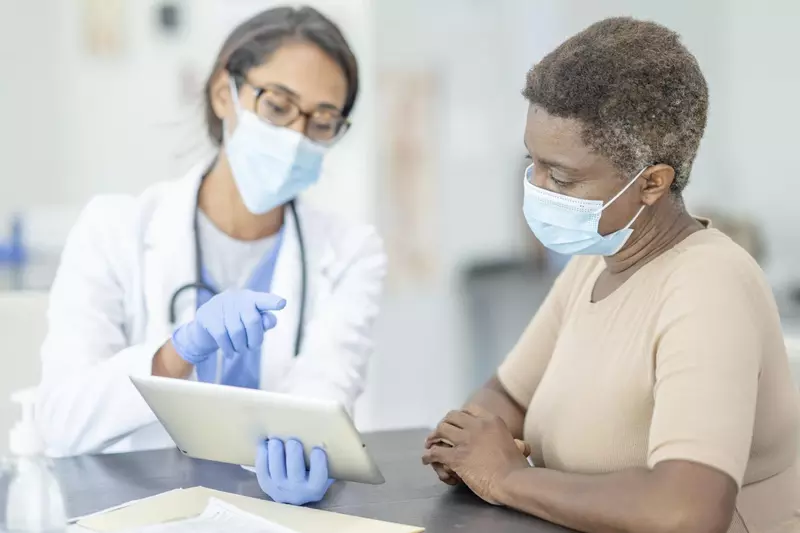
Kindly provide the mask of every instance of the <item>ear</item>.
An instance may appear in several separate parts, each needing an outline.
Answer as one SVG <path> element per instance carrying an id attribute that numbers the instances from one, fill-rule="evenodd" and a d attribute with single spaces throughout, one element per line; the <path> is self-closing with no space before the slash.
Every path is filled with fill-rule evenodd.
<path id="1" fill-rule="evenodd" d="M 229 120 L 235 116 L 235 112 L 231 95 L 229 82 L 230 76 L 226 71 L 222 70 L 213 77 L 209 90 L 210 103 L 215 115 L 221 120 L 225 119 Z"/>
<path id="2" fill-rule="evenodd" d="M 641 199 L 644 204 L 650 206 L 656 203 L 663 196 L 670 193 L 670 189 L 675 177 L 675 172 L 673 167 L 665 164 L 658 164 L 650 167 L 645 170 L 640 178 L 643 184 L 641 192 Z"/>

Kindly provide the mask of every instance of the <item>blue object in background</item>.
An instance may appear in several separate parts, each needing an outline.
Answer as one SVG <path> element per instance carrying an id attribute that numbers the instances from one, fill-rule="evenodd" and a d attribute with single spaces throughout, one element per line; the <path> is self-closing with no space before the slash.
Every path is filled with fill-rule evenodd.
<path id="1" fill-rule="evenodd" d="M 11 234 L 9 240 L 4 243 L 0 243 L 0 263 L 11 265 L 21 265 L 26 261 L 27 256 L 23 241 L 23 228 L 22 217 L 16 213 L 11 220 Z"/>
<path id="2" fill-rule="evenodd" d="M 16 214 L 11 217 L 11 228 L 9 240 L 0 243 L 0 268 L 5 268 L 9 269 L 12 276 L 11 288 L 17 290 L 21 290 L 23 285 L 22 274 L 22 270 L 28 259 L 28 254 L 24 242 L 23 220 L 21 215 Z"/>

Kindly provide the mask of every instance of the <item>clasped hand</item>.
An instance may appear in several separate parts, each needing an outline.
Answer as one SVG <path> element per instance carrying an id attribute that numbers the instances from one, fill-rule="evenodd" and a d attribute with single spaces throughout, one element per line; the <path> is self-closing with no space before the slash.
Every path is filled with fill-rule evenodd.
<path id="1" fill-rule="evenodd" d="M 530 454 L 530 449 L 523 443 L 515 439 L 501 418 L 472 406 L 462 411 L 451 411 L 439 424 L 435 430 L 427 439 L 425 444 L 426 450 L 423 456 L 423 464 L 432 465 L 441 479 L 448 484 L 454 484 L 461 480 L 474 492 L 488 503 L 500 504 L 500 490 L 503 480 L 513 471 L 529 467 L 526 457 Z"/>
<path id="2" fill-rule="evenodd" d="M 198 309 L 194 320 L 176 329 L 172 337 L 173 346 L 179 355 L 188 362 L 195 365 L 205 360 L 219 349 L 228 357 L 259 349 L 263 343 L 265 331 L 275 327 L 277 320 L 273 312 L 284 308 L 287 303 L 284 299 L 269 293 L 246 290 L 229 290 L 214 296 Z"/>

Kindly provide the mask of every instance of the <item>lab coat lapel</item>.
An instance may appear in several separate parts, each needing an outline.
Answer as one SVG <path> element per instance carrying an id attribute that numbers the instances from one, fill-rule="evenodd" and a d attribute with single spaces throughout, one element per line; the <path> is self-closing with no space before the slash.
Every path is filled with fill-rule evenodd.
<path id="1" fill-rule="evenodd" d="M 168 184 L 158 193 L 162 196 L 151 216 L 144 239 L 144 279 L 149 335 L 169 336 L 175 327 L 169 320 L 169 310 L 172 297 L 181 286 L 195 281 L 195 246 L 193 221 L 195 213 L 197 193 L 208 163 L 204 163 L 192 169 L 183 179 Z M 181 293 L 176 302 L 176 312 L 177 324 L 188 322 L 193 318 L 196 310 L 196 290 L 186 290 Z"/>
<path id="2" fill-rule="evenodd" d="M 277 325 L 266 337 L 264 356 L 283 359 L 293 355 L 295 338 L 299 317 L 301 290 L 301 268 L 299 243 L 290 209 L 286 209 L 284 223 L 284 233 L 279 253 L 276 260 L 270 292 L 283 298 L 288 302 L 283 310 L 276 312 Z M 265 366 L 262 359 L 262 382 L 265 377 L 263 370 Z"/>
<path id="3" fill-rule="evenodd" d="M 302 266 L 300 256 L 300 245 L 292 212 L 287 207 L 284 223 L 284 235 L 281 249 L 276 262 L 271 288 L 271 292 L 285 299 L 288 303 L 283 310 L 276 312 L 277 326 L 266 334 L 262 361 L 261 388 L 274 390 L 285 372 L 294 361 L 296 336 L 298 327 L 301 302 Z M 307 292 L 305 306 L 305 323 L 309 321 L 313 308 L 316 290 L 327 267 L 333 259 L 333 251 L 323 233 L 324 228 L 318 228 L 307 212 L 298 204 L 298 216 L 305 243 L 307 276 Z"/>

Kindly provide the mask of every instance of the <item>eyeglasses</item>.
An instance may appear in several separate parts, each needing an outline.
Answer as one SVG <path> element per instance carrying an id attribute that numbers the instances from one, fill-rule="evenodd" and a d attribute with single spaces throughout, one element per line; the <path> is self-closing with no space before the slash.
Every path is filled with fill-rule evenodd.
<path id="1" fill-rule="evenodd" d="M 310 112 L 305 112 L 300 108 L 295 95 L 278 85 L 268 85 L 264 87 L 257 87 L 239 76 L 237 86 L 245 83 L 254 89 L 256 98 L 255 114 L 264 120 L 278 127 L 289 127 L 301 117 L 306 119 L 304 135 L 311 140 L 323 144 L 332 144 L 343 136 L 350 126 L 350 122 L 342 116 L 340 111 L 332 107 L 321 106 Z"/>

